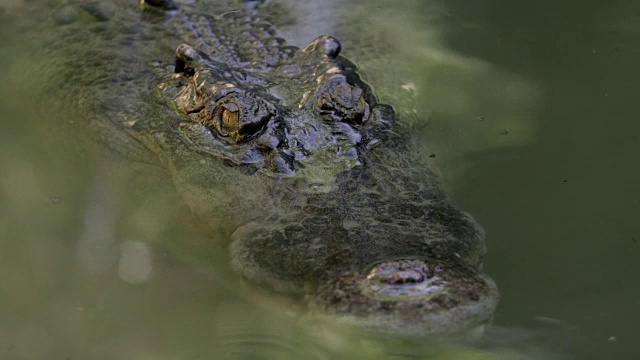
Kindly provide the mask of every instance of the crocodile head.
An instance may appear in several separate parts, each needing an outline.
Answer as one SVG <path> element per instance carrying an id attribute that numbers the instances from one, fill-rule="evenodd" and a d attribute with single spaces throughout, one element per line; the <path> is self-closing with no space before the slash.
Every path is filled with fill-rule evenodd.
<path id="1" fill-rule="evenodd" d="M 301 295 L 325 314 L 332 314 L 380 329 L 413 334 L 456 332 L 489 320 L 499 299 L 495 283 L 478 269 L 485 250 L 483 231 L 470 216 L 452 207 L 436 175 L 414 149 L 407 133 L 393 132 L 394 112 L 390 106 L 378 103 L 369 86 L 359 78 L 355 65 L 339 55 L 340 43 L 330 36 L 321 36 L 302 49 L 287 45 L 265 24 L 230 15 L 215 17 L 184 17 L 184 40 L 192 45 L 178 45 L 172 75 L 165 76 L 160 91 L 180 116 L 178 132 L 188 151 L 174 151 L 174 180 L 191 208 L 202 218 L 224 227 L 232 236 L 231 254 L 234 267 L 247 278 L 277 290 Z M 194 159 L 192 152 L 208 155 Z"/>
<path id="2" fill-rule="evenodd" d="M 323 175 L 328 178 L 359 163 L 359 149 L 379 142 L 393 121 L 393 111 L 389 106 L 378 104 L 369 87 L 357 75 L 355 65 L 339 56 L 340 44 L 335 38 L 322 35 L 301 51 L 294 47 L 282 47 L 273 52 L 266 52 L 263 59 L 223 61 L 221 55 L 212 56 L 205 52 L 185 44 L 177 47 L 174 83 L 164 83 L 164 90 L 174 94 L 178 110 L 193 121 L 182 123 L 183 136 L 199 149 L 238 164 L 248 165 L 269 175 L 290 176 L 298 174 L 313 163 L 313 168 L 322 168 Z"/>
<path id="3" fill-rule="evenodd" d="M 383 197 L 370 200 L 371 193 L 351 193 L 343 190 L 326 194 L 314 194 L 308 198 L 300 216 L 286 224 L 249 223 L 234 231 L 232 250 L 235 267 L 254 282 L 263 284 L 282 292 L 302 293 L 314 308 L 343 320 L 352 321 L 377 331 L 415 336 L 438 333 L 459 333 L 482 326 L 491 320 L 499 299 L 497 286 L 492 279 L 480 271 L 482 258 L 485 253 L 484 232 L 471 216 L 435 199 L 431 205 L 412 205 L 408 199 L 389 192 Z M 342 198 L 345 203 L 326 201 L 327 198 Z M 372 208 L 359 208 L 363 201 L 368 201 Z M 386 186 L 378 184 L 373 195 Z"/>

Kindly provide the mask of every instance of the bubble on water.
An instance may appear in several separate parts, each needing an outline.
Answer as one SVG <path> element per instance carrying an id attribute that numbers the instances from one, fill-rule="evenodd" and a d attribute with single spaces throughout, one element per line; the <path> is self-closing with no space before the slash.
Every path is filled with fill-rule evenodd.
<path id="1" fill-rule="evenodd" d="M 118 274 L 119 278 L 128 283 L 133 284 L 139 284 L 148 280 L 151 275 L 153 266 L 152 265 L 151 252 L 148 246 L 143 241 L 126 241 L 121 246 L 121 252 L 118 269 Z"/>
<path id="2" fill-rule="evenodd" d="M 92 187 L 90 191 L 90 196 L 85 213 L 83 230 L 77 245 L 76 251 L 78 264 L 85 273 L 91 275 L 98 275 L 107 273 L 111 271 L 117 260 L 117 250 L 115 229 L 116 229 L 116 214 L 114 198 L 114 193 L 98 181 Z"/>

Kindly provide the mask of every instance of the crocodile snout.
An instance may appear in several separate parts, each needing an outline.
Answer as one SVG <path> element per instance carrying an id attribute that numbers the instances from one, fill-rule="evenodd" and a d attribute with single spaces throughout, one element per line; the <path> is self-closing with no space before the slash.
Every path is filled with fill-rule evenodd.
<path id="1" fill-rule="evenodd" d="M 320 286 L 316 302 L 325 312 L 352 319 L 373 329 L 385 332 L 401 333 L 411 335 L 437 333 L 457 333 L 490 320 L 497 305 L 499 296 L 495 282 L 468 264 L 452 259 L 404 259 L 385 261 L 373 265 L 368 271 L 345 274 L 341 279 Z"/>
<path id="2" fill-rule="evenodd" d="M 361 284 L 362 290 L 364 294 L 373 298 L 392 300 L 411 300 L 411 298 L 432 296 L 442 292 L 448 283 L 436 274 L 442 271 L 442 266 L 438 265 L 434 267 L 421 260 L 396 260 L 381 263 L 376 265 L 371 269 L 366 277 Z"/>

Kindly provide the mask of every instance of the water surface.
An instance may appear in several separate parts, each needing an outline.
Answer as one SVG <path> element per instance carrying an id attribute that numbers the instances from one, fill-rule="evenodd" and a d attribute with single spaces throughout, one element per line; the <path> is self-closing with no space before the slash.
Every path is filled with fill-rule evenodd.
<path id="1" fill-rule="evenodd" d="M 338 358 L 632 358 L 637 355 L 640 314 L 637 310 L 640 230 L 637 221 L 640 214 L 639 129 L 635 99 L 639 93 L 640 5 L 627 1 L 599 2 L 540 1 L 527 5 L 497 0 L 474 1 L 390 1 L 328 2 L 322 6 L 295 2 L 292 18 L 306 21 L 282 21 L 281 34 L 300 46 L 322 33 L 333 33 L 343 41 L 343 54 L 355 61 L 384 102 L 403 94 L 396 107 L 413 122 L 417 136 L 438 163 L 458 206 L 473 214 L 487 231 L 489 252 L 483 268 L 500 286 L 502 299 L 493 324 L 481 341 L 464 345 L 367 336 L 353 329 L 308 318 L 299 303 L 245 284 L 229 269 L 225 246 L 176 203 L 170 181 L 161 174 L 150 176 L 121 175 L 106 167 L 75 130 L 87 120 L 59 107 L 42 108 L 33 95 L 48 81 L 41 70 L 42 59 L 30 57 L 30 42 L 15 43 L 23 14 L 20 1 L 2 2 L 0 65 L 6 72 L 0 93 L 0 359 L 65 359 Z M 184 251 L 167 252 L 159 243 L 190 244 Z M 213 267 L 192 260 L 195 251 L 209 254 Z"/>

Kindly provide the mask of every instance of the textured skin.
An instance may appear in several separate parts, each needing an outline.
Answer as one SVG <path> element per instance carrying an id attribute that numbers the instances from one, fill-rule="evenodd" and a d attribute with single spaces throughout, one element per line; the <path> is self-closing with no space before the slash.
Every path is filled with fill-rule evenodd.
<path id="1" fill-rule="evenodd" d="M 136 10 L 134 6 L 109 8 L 103 1 L 100 16 L 87 23 L 66 16 L 58 21 L 62 34 L 61 43 L 51 43 L 51 51 L 79 44 L 77 52 L 67 50 L 64 57 L 52 57 L 53 77 L 63 100 L 87 115 L 89 129 L 98 141 L 119 156 L 163 167 L 171 174 L 179 194 L 190 209 L 208 224 L 231 235 L 232 264 L 246 277 L 280 291 L 302 294 L 324 312 L 352 319 L 376 328 L 403 333 L 455 332 L 489 320 L 499 300 L 495 283 L 478 270 L 486 251 L 483 231 L 469 215 L 452 207 L 435 173 L 418 152 L 409 131 L 398 122 L 389 106 L 379 104 L 368 85 L 360 80 L 355 65 L 339 55 L 340 43 L 324 35 L 302 50 L 287 45 L 260 16 L 261 7 L 254 1 L 243 7 L 231 2 L 216 7 L 217 16 L 201 15 L 184 4 L 178 11 Z M 174 2 L 154 1 L 168 8 Z"/>
<path id="2" fill-rule="evenodd" d="M 279 290 L 298 292 L 312 288 L 318 307 L 326 311 L 343 315 L 351 315 L 372 326 L 404 333 L 423 333 L 456 331 L 487 320 L 495 309 L 497 298 L 495 284 L 477 269 L 485 252 L 483 231 L 469 215 L 453 208 L 442 191 L 436 177 L 406 146 L 406 139 L 391 137 L 384 144 L 363 154 L 365 165 L 340 174 L 333 190 L 327 193 L 289 195 L 289 205 L 265 219 L 243 225 L 234 233 L 232 250 L 236 266 L 250 278 L 270 285 Z M 426 290 L 427 294 L 380 296 L 366 288 L 376 282 L 367 281 L 376 267 L 389 262 L 394 272 L 403 276 L 402 264 L 409 264 L 406 269 L 415 269 L 425 277 L 401 283 L 391 291 L 406 289 L 410 291 L 430 279 L 444 285 L 441 291 Z M 411 265 L 414 260 L 424 263 L 418 266 Z"/>
<path id="3" fill-rule="evenodd" d="M 302 50 L 287 45 L 283 39 L 277 37 L 273 28 L 259 19 L 252 11 L 218 16 L 182 15 L 177 23 L 187 43 L 179 46 L 176 51 L 175 79 L 160 85 L 163 92 L 169 99 L 174 97 L 179 110 L 196 123 L 207 126 L 208 131 L 197 125 L 184 123 L 185 135 L 198 149 L 240 164 L 250 164 L 257 170 L 270 175 L 294 176 L 303 166 L 316 166 L 318 157 L 327 162 L 325 177 L 333 178 L 337 172 L 358 164 L 358 149 L 378 142 L 392 124 L 394 116 L 391 107 L 378 104 L 369 87 L 360 80 L 353 64 L 339 55 L 341 44 L 331 36 L 321 36 Z"/>

